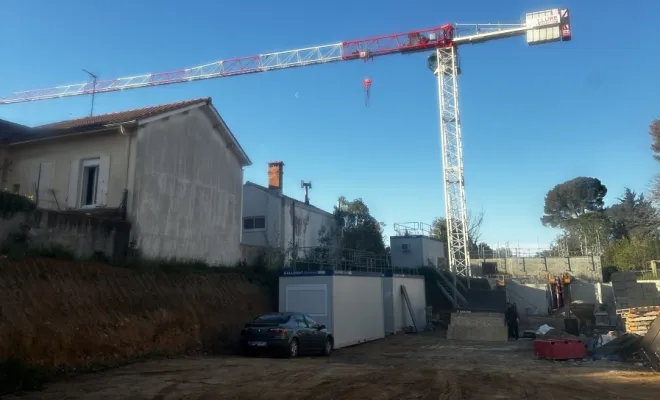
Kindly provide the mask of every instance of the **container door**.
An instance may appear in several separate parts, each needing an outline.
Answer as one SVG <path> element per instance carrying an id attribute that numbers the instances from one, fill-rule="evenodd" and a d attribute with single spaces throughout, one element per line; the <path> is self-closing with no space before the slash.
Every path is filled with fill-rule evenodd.
<path id="1" fill-rule="evenodd" d="M 283 295 L 285 296 L 284 307 L 286 312 L 290 312 L 304 314 L 308 315 L 318 323 L 331 327 L 330 312 L 330 307 L 328 299 L 328 284 L 294 284 L 285 286 Z"/>

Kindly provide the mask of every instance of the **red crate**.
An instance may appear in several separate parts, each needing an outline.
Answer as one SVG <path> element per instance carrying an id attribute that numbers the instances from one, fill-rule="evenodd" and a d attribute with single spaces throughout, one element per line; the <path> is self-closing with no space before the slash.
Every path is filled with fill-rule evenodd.
<path id="1" fill-rule="evenodd" d="M 587 347 L 582 341 L 575 339 L 548 339 L 544 340 L 534 340 L 534 350 L 536 355 L 542 358 L 558 360 L 577 359 L 583 358 L 587 356 Z"/>

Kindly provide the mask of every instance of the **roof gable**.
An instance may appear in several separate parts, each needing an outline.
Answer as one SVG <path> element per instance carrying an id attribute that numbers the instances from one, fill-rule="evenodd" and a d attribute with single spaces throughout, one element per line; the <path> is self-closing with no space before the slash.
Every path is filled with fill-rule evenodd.
<path id="1" fill-rule="evenodd" d="M 0 133 L 0 140 L 4 139 L 5 144 L 16 144 L 57 138 L 72 135 L 84 134 L 106 129 L 115 125 L 136 122 L 141 119 L 157 116 L 157 115 L 183 109 L 197 104 L 201 105 L 206 104 L 210 104 L 211 98 L 202 98 L 161 105 L 92 116 L 42 125 L 34 127 L 26 127 L 21 125 L 13 124 L 24 128 L 12 135 L 5 137 Z"/>
<path id="2" fill-rule="evenodd" d="M 282 194 L 281 197 L 288 199 L 298 204 L 316 211 L 333 218 L 333 213 L 327 211 L 315 206 L 296 199 L 286 195 Z M 274 196 L 279 196 L 274 193 L 266 187 L 263 186 L 250 181 L 247 181 L 243 186 L 250 186 L 267 193 L 268 194 Z"/>
<path id="3" fill-rule="evenodd" d="M 186 111 L 192 108 L 201 107 L 205 110 L 205 115 L 210 118 L 211 122 L 232 152 L 238 159 L 242 167 L 251 165 L 251 161 L 237 140 L 213 105 L 210 97 L 196 99 L 105 114 L 86 117 L 38 126 L 33 128 L 0 120 L 0 144 L 16 144 L 84 134 L 110 129 L 114 126 L 125 124 L 134 124 L 146 123 L 176 113 Z"/>

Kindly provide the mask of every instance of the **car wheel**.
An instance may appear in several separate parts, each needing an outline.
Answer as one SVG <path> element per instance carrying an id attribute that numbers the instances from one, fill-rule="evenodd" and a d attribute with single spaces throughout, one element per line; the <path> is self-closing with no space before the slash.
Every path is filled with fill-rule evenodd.
<path id="1" fill-rule="evenodd" d="M 294 358 L 298 356 L 299 352 L 299 344 L 298 340 L 294 338 L 289 344 L 289 347 L 287 357 L 290 358 Z"/>
<path id="2" fill-rule="evenodd" d="M 332 350 L 332 343 L 330 339 L 328 338 L 327 337 L 325 344 L 322 354 L 324 356 L 329 356 Z"/>

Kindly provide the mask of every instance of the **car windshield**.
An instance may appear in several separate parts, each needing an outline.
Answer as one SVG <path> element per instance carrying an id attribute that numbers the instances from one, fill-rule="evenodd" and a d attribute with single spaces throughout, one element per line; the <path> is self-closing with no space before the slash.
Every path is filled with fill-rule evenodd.
<path id="1" fill-rule="evenodd" d="M 267 314 L 259 317 L 254 320 L 255 323 L 264 323 L 281 324 L 287 322 L 289 318 L 289 315 L 285 314 Z"/>

